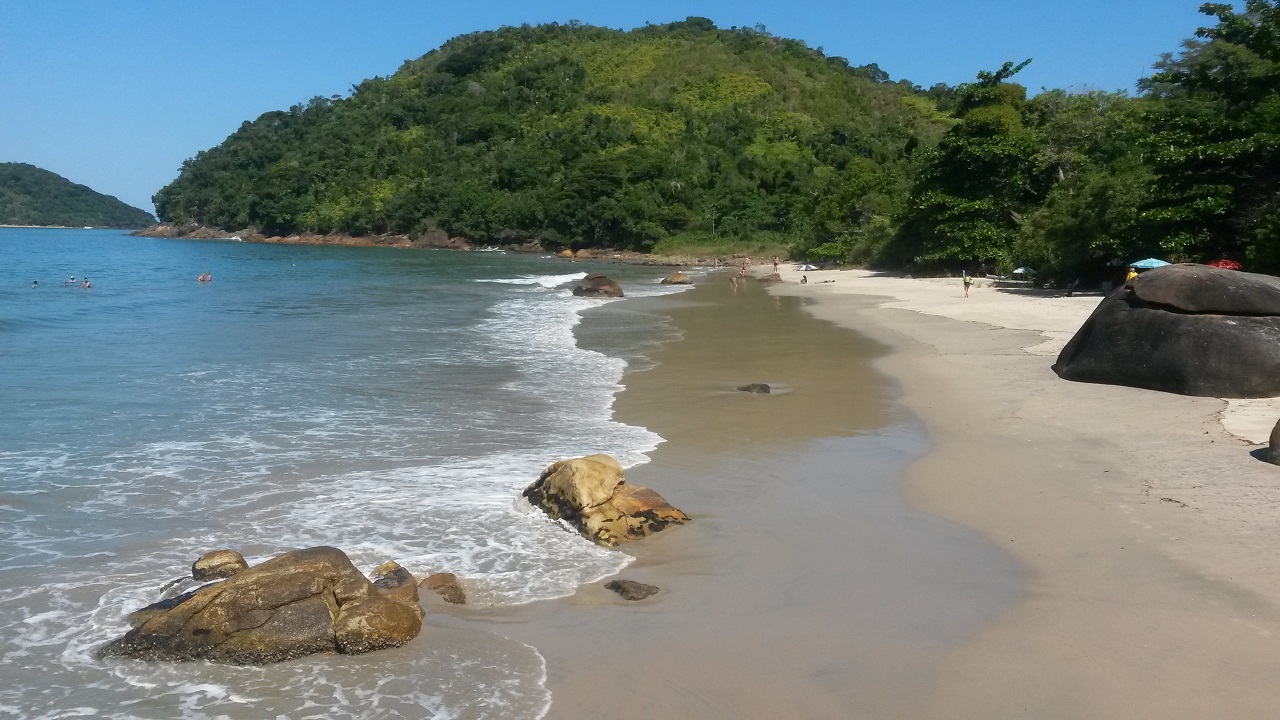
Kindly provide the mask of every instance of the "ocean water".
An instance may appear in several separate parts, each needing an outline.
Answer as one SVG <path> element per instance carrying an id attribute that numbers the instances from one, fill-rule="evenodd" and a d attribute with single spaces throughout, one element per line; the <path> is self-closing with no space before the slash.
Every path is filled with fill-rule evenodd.
<path id="1" fill-rule="evenodd" d="M 229 546 L 255 563 L 290 549 L 319 545 L 341 546 L 364 571 L 393 559 L 420 576 L 445 570 L 459 574 L 474 604 L 500 607 L 558 597 L 623 568 L 629 556 L 598 548 L 534 512 L 519 494 L 552 460 L 605 451 L 629 466 L 642 463 L 662 439 L 648 430 L 612 421 L 610 408 L 626 365 L 673 332 L 660 318 L 639 318 L 613 329 L 609 355 L 579 347 L 573 334 L 582 311 L 610 300 L 573 298 L 572 281 L 597 268 L 530 255 L 275 245 L 130 237 L 118 231 L 0 229 L 0 668 L 0 714 L 31 718 L 97 717 L 146 718 L 539 717 L 549 704 L 543 659 L 534 648 L 485 632 L 433 627 L 404 648 L 356 657 L 318 657 L 261 668 L 94 660 L 92 649 L 127 630 L 126 613 L 151 602 L 204 551 Z M 655 269 L 610 265 L 607 270 L 634 297 L 672 292 Z"/>

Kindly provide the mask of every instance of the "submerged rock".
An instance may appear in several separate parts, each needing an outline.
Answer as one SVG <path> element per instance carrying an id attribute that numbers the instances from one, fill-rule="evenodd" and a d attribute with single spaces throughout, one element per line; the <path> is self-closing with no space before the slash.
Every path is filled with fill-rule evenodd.
<path id="1" fill-rule="evenodd" d="M 546 468 L 539 478 L 524 491 L 524 496 L 554 519 L 567 521 L 584 536 L 600 545 L 610 547 L 640 539 L 673 525 L 681 525 L 690 521 L 686 514 L 670 505 L 654 490 L 624 483 L 622 466 L 609 455 L 598 454 L 554 463 Z"/>
<path id="2" fill-rule="evenodd" d="M 574 296 L 608 297 L 623 297 L 623 290 L 617 282 L 600 273 L 586 275 L 575 287 L 572 292 Z"/>
<path id="3" fill-rule="evenodd" d="M 625 599 L 631 601 L 639 601 L 659 592 L 658 587 L 629 580 L 613 580 L 605 585 L 605 588 L 613 591 Z"/>
<path id="4" fill-rule="evenodd" d="M 409 574 L 407 583 L 415 588 L 412 596 L 396 589 L 399 581 L 391 580 L 391 586 L 380 588 L 358 571 L 343 552 L 330 546 L 287 552 L 225 580 L 141 609 L 130 616 L 132 631 L 98 648 L 96 656 L 179 661 L 200 659 L 237 664 L 265 664 L 322 652 L 360 653 L 402 645 L 419 634 L 423 614 L 416 600 L 416 585 Z"/>
<path id="5" fill-rule="evenodd" d="M 737 387 L 736 390 L 749 393 L 758 394 L 771 394 L 771 386 L 765 383 L 754 383 Z"/>
<path id="6" fill-rule="evenodd" d="M 1106 297 L 1063 349 L 1052 369 L 1066 380 L 1131 386 L 1189 395 L 1220 397 L 1267 397 L 1280 395 L 1280 278 L 1192 264 L 1178 264 L 1150 270 Z"/>

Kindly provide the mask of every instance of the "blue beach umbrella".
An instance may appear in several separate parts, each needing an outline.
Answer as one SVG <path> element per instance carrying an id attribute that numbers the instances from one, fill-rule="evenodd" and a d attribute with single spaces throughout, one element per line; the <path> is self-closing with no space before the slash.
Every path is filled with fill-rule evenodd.
<path id="1" fill-rule="evenodd" d="M 1171 263 L 1155 258 L 1148 258 L 1130 264 L 1130 266 L 1136 269 L 1150 269 L 1167 265 Z"/>

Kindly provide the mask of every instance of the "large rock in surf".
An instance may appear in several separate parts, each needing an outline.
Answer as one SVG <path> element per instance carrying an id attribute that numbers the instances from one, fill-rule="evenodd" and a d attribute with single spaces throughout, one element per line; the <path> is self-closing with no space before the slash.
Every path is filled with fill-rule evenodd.
<path id="1" fill-rule="evenodd" d="M 683 285 L 692 284 L 691 278 L 685 273 L 677 271 L 670 274 L 661 281 L 661 284 L 676 284 Z"/>
<path id="2" fill-rule="evenodd" d="M 1077 381 L 1125 385 L 1188 395 L 1220 397 L 1266 397 L 1280 395 L 1280 278 L 1192 264 L 1177 264 L 1150 270 L 1105 298 L 1062 351 L 1052 369 L 1062 378 Z"/>
<path id="3" fill-rule="evenodd" d="M 625 483 L 622 468 L 615 459 L 607 455 L 598 454 L 554 463 L 546 468 L 538 479 L 523 492 L 524 496 L 554 519 L 564 520 L 572 525 L 584 536 L 602 546 L 610 547 L 640 539 L 673 525 L 682 525 L 690 520 L 686 514 L 670 505 L 655 491 Z"/>
<path id="4" fill-rule="evenodd" d="M 320 652 L 359 653 L 402 645 L 419 634 L 423 613 L 417 602 L 416 585 L 411 575 L 391 572 L 378 578 L 384 585 L 380 588 L 358 571 L 342 551 L 331 547 L 317 547 L 283 554 L 219 582 L 142 609 L 129 616 L 134 629 L 97 649 L 98 658 L 117 656 L 148 660 L 207 660 L 237 664 L 266 664 Z"/>
<path id="5" fill-rule="evenodd" d="M 619 297 L 623 297 L 623 290 L 617 282 L 600 273 L 586 275 L 575 287 L 572 292 L 574 296 Z"/>

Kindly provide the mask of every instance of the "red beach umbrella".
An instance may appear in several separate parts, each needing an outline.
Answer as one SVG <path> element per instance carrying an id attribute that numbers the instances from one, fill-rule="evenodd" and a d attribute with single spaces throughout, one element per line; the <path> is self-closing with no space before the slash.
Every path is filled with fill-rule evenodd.
<path id="1" fill-rule="evenodd" d="M 1241 263 L 1227 259 L 1220 259 L 1207 263 L 1207 266 L 1225 269 L 1237 270 L 1241 270 Z"/>

